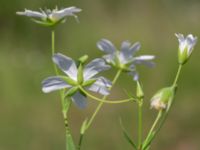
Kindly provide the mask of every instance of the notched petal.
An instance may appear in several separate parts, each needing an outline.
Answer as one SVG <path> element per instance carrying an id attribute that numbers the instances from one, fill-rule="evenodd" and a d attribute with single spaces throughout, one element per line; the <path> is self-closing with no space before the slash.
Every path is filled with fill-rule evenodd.
<path id="1" fill-rule="evenodd" d="M 103 77 L 99 77 L 99 79 L 98 77 L 95 83 L 93 83 L 89 88 L 88 86 L 88 90 L 98 93 L 104 95 L 109 95 L 109 89 L 112 85 L 112 83 L 107 79 Z"/>
<path id="2" fill-rule="evenodd" d="M 60 53 L 56 53 L 58 54 L 54 54 L 53 58 L 53 62 L 65 73 L 71 78 L 76 81 L 77 81 L 77 68 L 75 63 L 74 60 L 69 57 L 66 56 Z"/>
<path id="3" fill-rule="evenodd" d="M 106 53 L 111 54 L 115 52 L 116 50 L 116 49 L 112 42 L 106 39 L 104 39 L 100 40 L 97 44 L 97 47 L 102 51 Z"/>
<path id="4" fill-rule="evenodd" d="M 110 66 L 106 64 L 104 60 L 100 58 L 96 58 L 98 59 L 95 59 L 89 63 L 85 66 L 84 73 L 83 72 L 84 76 L 84 80 L 87 80 L 99 73 L 106 70 L 110 69 Z"/>

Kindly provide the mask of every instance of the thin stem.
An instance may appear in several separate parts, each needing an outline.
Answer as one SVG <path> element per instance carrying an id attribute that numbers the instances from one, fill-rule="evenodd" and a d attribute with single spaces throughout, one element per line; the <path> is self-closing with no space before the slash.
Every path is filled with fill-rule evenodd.
<path id="1" fill-rule="evenodd" d="M 52 58 L 54 56 L 55 52 L 55 32 L 53 29 L 51 32 L 51 40 L 52 54 Z M 57 76 L 59 74 L 58 71 L 58 70 L 55 64 L 54 65 L 54 70 Z"/>
<path id="2" fill-rule="evenodd" d="M 141 148 L 142 140 L 142 125 L 143 127 L 142 122 L 142 117 L 143 113 L 142 113 L 143 99 L 140 99 L 138 103 L 138 148 L 140 149 Z"/>
<path id="3" fill-rule="evenodd" d="M 92 116 L 89 120 L 87 124 L 87 128 L 85 129 L 88 129 L 91 125 L 94 119 L 99 111 L 103 105 L 105 103 L 101 102 L 100 102 L 94 112 Z M 118 71 L 115 76 L 112 82 L 112 87 L 109 88 L 110 91 L 118 79 L 121 74 L 122 70 L 118 70 Z M 108 96 L 103 96 L 102 100 L 105 100 L 107 97 Z"/>
<path id="4" fill-rule="evenodd" d="M 65 103 L 64 90 L 60 90 L 60 95 L 62 107 L 63 119 L 64 117 L 65 132 L 66 138 L 67 140 L 67 136 L 71 133 L 70 132 L 68 121 L 67 114 L 69 107 L 69 105 L 67 106 L 68 108 L 64 108 L 66 107 Z M 51 41 L 52 57 L 53 57 L 55 53 L 55 32 L 53 29 L 51 32 Z M 59 74 L 58 70 L 55 64 L 53 64 L 54 70 L 56 75 L 60 75 Z M 67 150 L 67 146 L 68 142 L 67 144 L 68 141 L 66 140 L 66 148 Z"/>
<path id="5" fill-rule="evenodd" d="M 177 86 L 176 85 L 180 76 L 181 71 L 182 67 L 182 64 L 179 64 L 178 70 L 175 77 L 173 84 L 173 86 Z"/>
<path id="6" fill-rule="evenodd" d="M 146 143 L 146 142 L 150 142 L 146 140 L 150 140 L 149 139 L 152 135 L 153 131 L 154 133 L 155 128 L 159 122 L 159 121 L 162 116 L 162 110 L 160 110 L 151 128 L 145 140 L 145 145 Z M 144 147 L 143 150 L 145 150 L 147 147 Z M 146 145 L 147 146 L 149 144 Z"/>
<path id="7" fill-rule="evenodd" d="M 120 100 L 108 100 L 104 98 L 104 99 L 99 98 L 94 96 L 89 93 L 83 88 L 80 86 L 79 85 L 79 89 L 86 95 L 94 100 L 98 101 L 102 103 L 117 104 L 128 102 L 132 100 L 137 100 L 133 98 L 132 98 Z"/>

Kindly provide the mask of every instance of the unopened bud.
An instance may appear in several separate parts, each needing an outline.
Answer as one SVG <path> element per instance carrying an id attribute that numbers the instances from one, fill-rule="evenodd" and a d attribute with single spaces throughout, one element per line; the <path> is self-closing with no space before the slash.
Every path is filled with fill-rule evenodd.
<path id="1" fill-rule="evenodd" d="M 164 88 L 160 90 L 155 94 L 151 100 L 151 108 L 153 108 L 157 110 L 163 110 L 169 108 L 173 99 L 175 91 L 175 88 L 173 87 L 168 87 Z"/>

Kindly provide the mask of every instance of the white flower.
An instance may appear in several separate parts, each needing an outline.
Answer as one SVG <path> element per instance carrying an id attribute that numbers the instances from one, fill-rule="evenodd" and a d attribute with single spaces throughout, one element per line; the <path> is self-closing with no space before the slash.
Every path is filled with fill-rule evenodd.
<path id="1" fill-rule="evenodd" d="M 106 39 L 102 39 L 97 43 L 97 47 L 102 51 L 106 53 L 108 55 L 104 55 L 103 57 L 106 61 L 109 65 L 110 64 L 115 67 L 129 73 L 129 74 L 133 76 L 134 80 L 138 80 L 138 74 L 136 71 L 136 64 L 144 64 L 148 66 L 151 66 L 155 64 L 152 61 L 155 57 L 151 55 L 145 55 L 134 57 L 135 53 L 139 50 L 141 46 L 139 42 L 134 43 L 133 46 L 130 42 L 126 41 L 123 41 L 121 45 L 121 49 L 120 51 L 116 49 L 112 42 Z"/>
<path id="2" fill-rule="evenodd" d="M 49 26 L 53 26 L 61 22 L 63 22 L 65 21 L 67 16 L 74 16 L 77 20 L 77 16 L 74 14 L 81 11 L 81 9 L 73 6 L 71 7 L 70 7 L 59 10 L 56 8 L 52 10 L 48 9 L 44 10 L 41 9 L 40 11 L 35 11 L 24 9 L 26 10 L 22 12 L 18 12 L 15 14 L 22 15 L 29 17 L 35 22 L 42 25 Z"/>
<path id="3" fill-rule="evenodd" d="M 79 107 L 82 108 L 86 107 L 87 102 L 86 101 L 86 95 L 83 94 L 78 87 L 80 86 L 91 91 L 96 92 L 103 95 L 107 95 L 110 93 L 109 92 L 108 88 L 111 87 L 111 82 L 107 79 L 103 77 L 93 77 L 96 75 L 100 72 L 108 69 L 111 67 L 108 65 L 106 65 L 104 60 L 99 58 L 95 59 L 83 67 L 81 63 L 78 67 L 78 69 L 74 60 L 62 54 L 58 53 L 53 56 L 53 60 L 56 65 L 67 75 L 65 76 L 54 76 L 46 78 L 42 83 L 42 91 L 46 93 L 47 93 L 58 90 L 64 89 L 68 89 L 66 95 L 70 97 L 71 97 L 72 101 Z"/>
<path id="4" fill-rule="evenodd" d="M 188 36 L 184 38 L 184 35 L 179 33 L 174 35 L 178 38 L 179 44 L 179 48 L 178 55 L 179 63 L 182 64 L 186 63 L 189 58 L 190 57 L 194 47 L 197 41 L 197 37 L 195 37 L 191 34 L 187 35 Z"/>

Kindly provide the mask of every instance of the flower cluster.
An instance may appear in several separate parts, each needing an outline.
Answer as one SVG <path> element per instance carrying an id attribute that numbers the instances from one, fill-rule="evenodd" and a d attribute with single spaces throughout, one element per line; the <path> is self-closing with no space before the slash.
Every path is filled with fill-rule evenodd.
<path id="1" fill-rule="evenodd" d="M 108 65 L 106 65 L 104 60 L 99 58 L 95 59 L 86 65 L 85 65 L 81 63 L 77 66 L 77 65 L 73 59 L 62 54 L 58 53 L 53 56 L 53 62 L 67 75 L 65 76 L 55 76 L 49 77 L 42 82 L 42 91 L 46 93 L 51 92 L 56 90 L 67 89 L 66 96 L 71 97 L 72 101 L 79 107 L 82 108 L 86 107 L 87 102 L 86 101 L 86 95 L 83 94 L 79 88 L 79 87 L 84 88 L 91 91 L 96 92 L 103 95 L 108 95 L 109 93 L 109 89 L 107 88 L 111 87 L 111 82 L 107 79 L 101 76 L 102 77 L 96 77 L 94 76 L 101 72 L 109 69 L 111 67 Z"/>
<path id="2" fill-rule="evenodd" d="M 132 45 L 131 44 L 131 43 L 127 41 L 123 41 L 121 45 L 121 50 L 117 50 L 111 41 L 110 41 L 106 39 L 102 39 L 97 43 L 97 47 L 102 51 L 106 53 L 103 57 L 107 63 L 117 68 L 123 70 L 121 71 L 127 72 L 131 75 L 133 76 L 134 80 L 138 80 L 138 74 L 136 70 L 136 64 L 144 64 L 148 66 L 152 66 L 154 64 L 152 61 L 155 57 L 152 55 L 145 55 L 134 57 L 135 53 L 139 50 L 141 46 L 139 42 L 137 42 Z"/>

